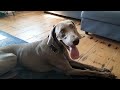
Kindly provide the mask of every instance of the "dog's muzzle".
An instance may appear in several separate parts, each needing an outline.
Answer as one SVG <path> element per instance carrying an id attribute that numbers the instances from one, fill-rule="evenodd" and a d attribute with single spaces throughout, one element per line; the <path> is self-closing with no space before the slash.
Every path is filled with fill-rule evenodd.
<path id="1" fill-rule="evenodd" d="M 74 40 L 73 43 L 74 45 L 78 45 L 79 43 L 79 39 L 78 38 Z"/>

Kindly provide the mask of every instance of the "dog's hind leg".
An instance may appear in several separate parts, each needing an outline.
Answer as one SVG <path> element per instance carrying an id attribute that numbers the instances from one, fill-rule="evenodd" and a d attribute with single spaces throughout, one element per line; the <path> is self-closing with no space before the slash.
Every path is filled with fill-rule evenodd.
<path id="1" fill-rule="evenodd" d="M 7 53 L 0 51 L 0 76 L 6 73 L 15 67 L 17 63 L 17 56 L 12 53 Z"/>

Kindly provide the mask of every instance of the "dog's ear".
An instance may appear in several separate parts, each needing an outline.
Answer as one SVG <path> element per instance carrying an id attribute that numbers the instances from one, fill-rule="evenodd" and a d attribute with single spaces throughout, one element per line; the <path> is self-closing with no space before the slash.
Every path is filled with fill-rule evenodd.
<path id="1" fill-rule="evenodd" d="M 70 22 L 69 27 L 73 28 L 77 26 L 75 24 L 72 20 L 71 23 Z"/>
<path id="2" fill-rule="evenodd" d="M 48 38 L 47 45 L 49 45 L 53 44 L 55 33 L 55 25 L 52 30 L 51 30 Z"/>
<path id="3" fill-rule="evenodd" d="M 75 24 L 71 19 L 72 24 L 75 25 Z"/>
<path id="4" fill-rule="evenodd" d="M 83 35 L 82 35 L 77 32 L 76 32 L 78 36 L 80 39 L 83 38 Z M 72 24 L 75 26 L 75 24 L 71 19 Z"/>

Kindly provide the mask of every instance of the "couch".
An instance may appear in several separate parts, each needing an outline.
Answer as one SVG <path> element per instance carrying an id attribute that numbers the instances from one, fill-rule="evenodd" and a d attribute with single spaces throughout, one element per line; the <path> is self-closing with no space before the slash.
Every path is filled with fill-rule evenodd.
<path id="1" fill-rule="evenodd" d="M 89 32 L 100 36 L 102 36 L 113 40 L 120 41 L 120 11 L 82 11 L 81 14 L 81 30 L 85 31 L 87 35 Z"/>

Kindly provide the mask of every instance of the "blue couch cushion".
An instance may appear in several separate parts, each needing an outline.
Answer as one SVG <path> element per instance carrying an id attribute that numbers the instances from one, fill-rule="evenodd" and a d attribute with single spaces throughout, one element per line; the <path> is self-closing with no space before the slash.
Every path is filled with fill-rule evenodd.
<path id="1" fill-rule="evenodd" d="M 120 11 L 82 11 L 81 16 L 83 18 L 96 20 L 104 22 L 113 24 L 118 25 L 120 25 Z"/>

